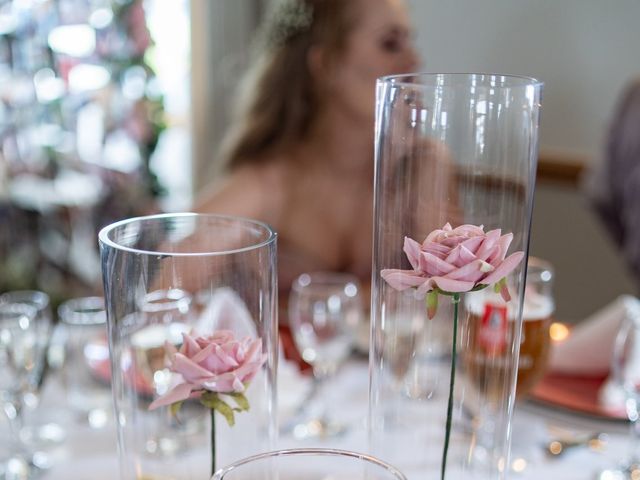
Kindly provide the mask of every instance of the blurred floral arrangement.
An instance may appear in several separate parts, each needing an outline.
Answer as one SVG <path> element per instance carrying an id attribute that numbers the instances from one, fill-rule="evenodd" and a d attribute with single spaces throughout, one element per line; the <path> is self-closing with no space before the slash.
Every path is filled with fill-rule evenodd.
<path id="1" fill-rule="evenodd" d="M 96 234 L 99 228 L 116 220 L 157 210 L 156 199 L 165 192 L 150 168 L 151 158 L 165 125 L 163 99 L 153 68 L 153 41 L 146 23 L 143 0 L 0 0 L 0 225 L 0 291 L 20 289 L 41 289 L 59 301 L 101 289 Z"/>

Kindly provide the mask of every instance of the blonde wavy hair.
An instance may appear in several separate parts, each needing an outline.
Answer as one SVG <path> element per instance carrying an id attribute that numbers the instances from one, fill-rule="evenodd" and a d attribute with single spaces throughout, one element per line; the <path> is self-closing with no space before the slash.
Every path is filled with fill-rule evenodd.
<path id="1" fill-rule="evenodd" d="M 276 152 L 303 138 L 308 131 L 319 108 L 318 90 L 309 69 L 308 54 L 311 46 L 320 45 L 328 56 L 334 58 L 344 50 L 347 36 L 353 25 L 353 0 L 280 0 L 267 16 L 259 35 L 259 42 L 255 58 L 240 85 L 235 103 L 237 107 L 230 127 L 223 140 L 220 157 L 230 171 L 239 166 L 259 161 L 267 154 Z"/>

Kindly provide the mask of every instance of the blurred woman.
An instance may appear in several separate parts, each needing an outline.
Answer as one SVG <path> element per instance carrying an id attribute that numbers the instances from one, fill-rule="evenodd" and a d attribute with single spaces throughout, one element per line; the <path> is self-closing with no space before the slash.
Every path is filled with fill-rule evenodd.
<path id="1" fill-rule="evenodd" d="M 198 199 L 195 210 L 244 216 L 268 222 L 278 233 L 279 281 L 281 292 L 288 290 L 296 276 L 303 272 L 322 270 L 353 272 L 368 286 L 371 275 L 375 82 L 377 77 L 412 71 L 417 68 L 417 57 L 412 44 L 408 14 L 403 0 L 285 0 L 279 2 L 264 26 L 262 47 L 239 92 L 238 111 L 223 145 L 223 156 L 229 172 L 222 184 L 214 185 Z"/>

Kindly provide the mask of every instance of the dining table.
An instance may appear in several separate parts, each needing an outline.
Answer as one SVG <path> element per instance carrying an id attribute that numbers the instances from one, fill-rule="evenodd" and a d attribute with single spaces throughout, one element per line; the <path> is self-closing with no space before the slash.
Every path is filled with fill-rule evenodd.
<path id="1" fill-rule="evenodd" d="M 608 418 L 580 413 L 530 400 L 518 401 L 514 412 L 512 440 L 514 452 L 526 451 L 525 458 L 513 458 L 507 477 L 524 480 L 537 479 L 588 480 L 596 479 L 599 471 L 615 466 L 628 450 L 629 423 L 619 418 Z M 92 426 L 69 410 L 60 371 L 53 371 L 47 378 L 40 396 L 40 405 L 27 414 L 28 424 L 46 425 L 49 421 L 63 427 L 65 437 L 61 442 L 42 447 L 46 467 L 38 478 L 42 480 L 112 480 L 119 477 L 116 423 L 113 413 L 109 412 L 105 422 Z M 277 448 L 304 447 L 330 447 L 364 452 L 368 450 L 366 419 L 368 396 L 368 363 L 365 355 L 356 355 L 343 365 L 323 389 L 324 401 L 331 407 L 330 416 L 347 426 L 342 434 L 325 438 L 315 437 L 301 438 L 285 430 L 279 437 L 276 444 Z M 283 418 L 290 417 L 297 410 L 311 387 L 311 376 L 302 372 L 292 362 L 282 361 L 278 373 L 279 412 Z M 556 455 L 548 453 L 549 443 L 558 438 L 582 439 L 598 434 L 602 440 L 596 449 L 581 444 Z M 0 438 L 8 439 L 9 432 L 6 420 L 0 420 Z M 408 478 L 431 478 L 418 471 L 406 472 Z M 415 456 L 420 457 L 420 447 L 415 446 Z M 435 471 L 432 478 L 437 478 Z"/>

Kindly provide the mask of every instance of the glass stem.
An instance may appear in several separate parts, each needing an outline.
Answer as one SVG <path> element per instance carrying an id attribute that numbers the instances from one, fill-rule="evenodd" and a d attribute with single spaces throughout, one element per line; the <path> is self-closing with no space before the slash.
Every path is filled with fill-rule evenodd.
<path id="1" fill-rule="evenodd" d="M 639 450 L 640 448 L 640 423 L 638 420 L 639 413 L 637 404 L 634 400 L 631 408 L 628 404 L 626 408 L 634 411 L 630 412 L 627 412 L 630 420 L 629 433 L 629 446 L 630 446 L 628 462 L 629 466 L 634 465 L 638 465 L 640 460 Z M 630 400 L 627 401 L 629 404 Z"/>
<path id="2" fill-rule="evenodd" d="M 13 447 L 14 453 L 21 455 L 26 453 L 24 445 L 22 441 L 21 434 L 23 427 L 23 404 L 18 400 L 17 402 L 8 402 L 4 404 L 4 411 L 8 420 L 14 442 L 14 446 Z"/>

